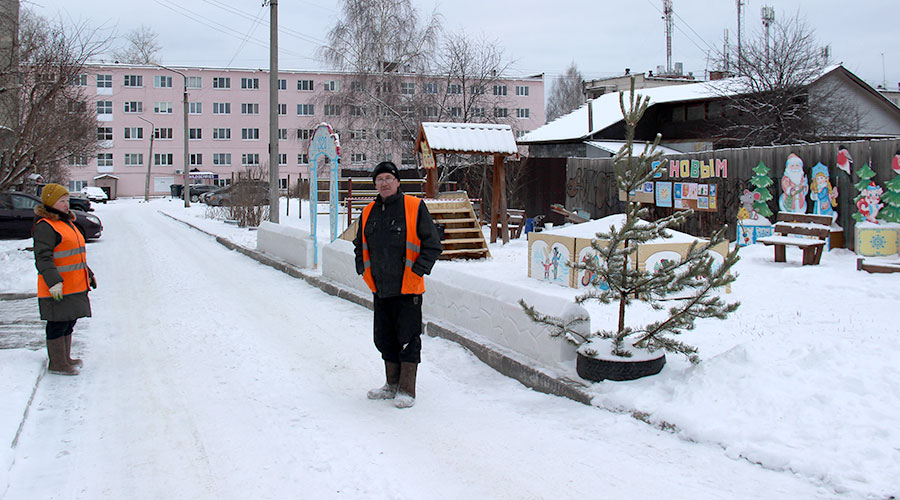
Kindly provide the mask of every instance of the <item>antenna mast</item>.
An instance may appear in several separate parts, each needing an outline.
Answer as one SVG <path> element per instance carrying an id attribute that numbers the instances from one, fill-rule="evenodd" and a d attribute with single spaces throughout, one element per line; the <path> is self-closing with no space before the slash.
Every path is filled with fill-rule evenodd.
<path id="1" fill-rule="evenodd" d="M 673 11 L 672 0 L 663 0 L 663 9 L 666 33 L 666 38 L 667 74 L 672 74 L 673 70 L 672 59 L 672 46 L 673 24 Z"/>
<path id="2" fill-rule="evenodd" d="M 736 0 L 737 8 L 737 53 L 738 73 L 741 73 L 742 65 L 742 41 L 741 36 L 742 14 L 742 8 L 744 4 L 745 0 Z"/>
<path id="3" fill-rule="evenodd" d="M 768 64 L 769 58 L 769 46 L 770 26 L 775 18 L 775 12 L 773 7 L 769 6 L 763 6 L 761 9 L 761 13 L 762 23 L 765 29 L 765 53 L 766 61 Z"/>

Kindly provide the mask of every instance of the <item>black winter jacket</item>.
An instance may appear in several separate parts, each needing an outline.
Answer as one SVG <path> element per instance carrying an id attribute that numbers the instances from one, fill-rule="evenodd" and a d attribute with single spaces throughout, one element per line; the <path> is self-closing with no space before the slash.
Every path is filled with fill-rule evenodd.
<path id="1" fill-rule="evenodd" d="M 376 197 L 374 206 L 364 227 L 369 252 L 371 269 L 376 286 L 378 297 L 385 298 L 401 295 L 402 278 L 405 266 L 406 232 L 405 209 L 402 192 L 399 192 L 383 201 L 380 195 Z M 412 267 L 412 271 L 421 276 L 429 273 L 442 251 L 439 235 L 425 204 L 420 202 L 417 223 L 417 234 L 421 242 L 419 255 Z M 364 268 L 362 254 L 362 227 L 360 227 L 354 240 L 356 268 L 358 274 L 363 274 Z"/>

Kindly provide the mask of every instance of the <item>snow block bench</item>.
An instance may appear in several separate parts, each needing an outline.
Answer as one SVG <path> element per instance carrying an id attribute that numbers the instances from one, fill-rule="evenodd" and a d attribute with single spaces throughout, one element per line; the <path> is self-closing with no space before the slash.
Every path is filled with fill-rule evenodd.
<path id="1" fill-rule="evenodd" d="M 819 265 L 824 248 L 831 233 L 831 224 L 832 220 L 831 216 L 783 212 L 779 212 L 774 229 L 775 235 L 761 238 L 756 241 L 775 248 L 774 262 L 786 262 L 786 246 L 794 246 L 803 249 L 803 256 L 802 265 Z"/>
<path id="2" fill-rule="evenodd" d="M 549 329 L 530 320 L 518 304 L 519 298 L 535 306 L 543 313 L 565 318 L 577 316 L 589 317 L 588 311 L 570 299 L 541 292 L 539 287 L 522 287 L 457 271 L 438 262 L 430 275 L 426 276 L 426 290 L 423 311 L 426 321 L 457 332 L 478 343 L 487 343 L 517 358 L 531 360 L 543 366 L 565 369 L 570 369 L 575 358 L 575 347 L 563 338 L 551 337 Z M 371 297 L 371 293 L 356 272 L 352 243 L 339 239 L 324 246 L 322 253 L 322 274 L 324 278 L 357 292 L 362 296 Z M 589 321 L 579 326 L 585 335 L 590 329 Z"/>
<path id="3" fill-rule="evenodd" d="M 257 233 L 257 250 L 277 258 L 300 268 L 313 268 L 314 248 L 313 241 L 308 232 L 298 228 L 280 225 L 265 221 L 260 224 Z"/>

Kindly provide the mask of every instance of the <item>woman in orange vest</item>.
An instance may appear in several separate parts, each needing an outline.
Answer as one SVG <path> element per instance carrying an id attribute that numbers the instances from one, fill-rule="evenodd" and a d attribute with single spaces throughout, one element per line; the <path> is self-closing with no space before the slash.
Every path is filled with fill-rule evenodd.
<path id="1" fill-rule="evenodd" d="M 41 200 L 43 204 L 35 207 L 36 221 L 32 229 L 35 264 L 38 271 L 38 299 L 41 319 L 47 321 L 46 334 L 50 373 L 65 375 L 78 375 L 83 360 L 71 358 L 71 337 L 77 318 L 92 316 L 88 294 L 89 287 L 96 288 L 96 280 L 86 261 L 84 237 L 74 224 L 75 215 L 69 211 L 69 191 L 59 184 L 48 184 L 42 189 Z"/>
<path id="2" fill-rule="evenodd" d="M 417 368 L 420 361 L 422 322 L 422 295 L 425 291 L 424 276 L 430 272 L 442 249 L 438 233 L 424 202 L 418 198 L 400 192 L 399 171 L 392 162 L 381 162 L 373 170 L 373 180 L 378 193 L 376 199 L 363 210 L 357 235 L 354 241 L 357 270 L 373 293 L 374 313 L 374 341 L 385 363 L 386 382 L 384 386 L 368 391 L 369 399 L 393 399 L 395 407 L 406 408 L 414 405 Z"/>

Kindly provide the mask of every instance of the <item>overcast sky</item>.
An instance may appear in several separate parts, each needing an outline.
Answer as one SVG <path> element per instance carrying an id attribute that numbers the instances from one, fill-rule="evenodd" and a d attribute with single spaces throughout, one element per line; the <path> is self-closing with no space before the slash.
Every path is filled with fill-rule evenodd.
<path id="1" fill-rule="evenodd" d="M 616 75 L 629 68 L 634 72 L 644 72 L 666 64 L 665 28 L 662 18 L 662 0 L 604 1 L 570 0 L 412 0 L 422 18 L 435 10 L 443 15 L 445 28 L 495 40 L 512 64 L 509 77 L 545 73 L 549 83 L 574 61 L 586 79 Z M 160 35 L 162 64 L 246 68 L 268 68 L 269 10 L 260 0 L 22 0 L 22 5 L 46 17 L 114 29 L 119 35 L 146 23 Z M 744 0 L 743 36 L 761 29 L 760 12 L 762 5 L 773 6 L 780 20 L 799 14 L 815 29 L 819 43 L 831 45 L 831 62 L 839 62 L 872 85 L 887 84 L 887 88 L 897 90 L 900 83 L 900 27 L 896 0 Z M 726 28 L 732 41 L 737 39 L 737 0 L 673 0 L 675 24 L 673 59 L 684 63 L 684 70 L 702 78 L 708 67 L 708 53 L 721 49 Z M 340 1 L 281 0 L 278 5 L 280 33 L 280 69 L 327 69 L 314 54 L 339 12 Z"/>

